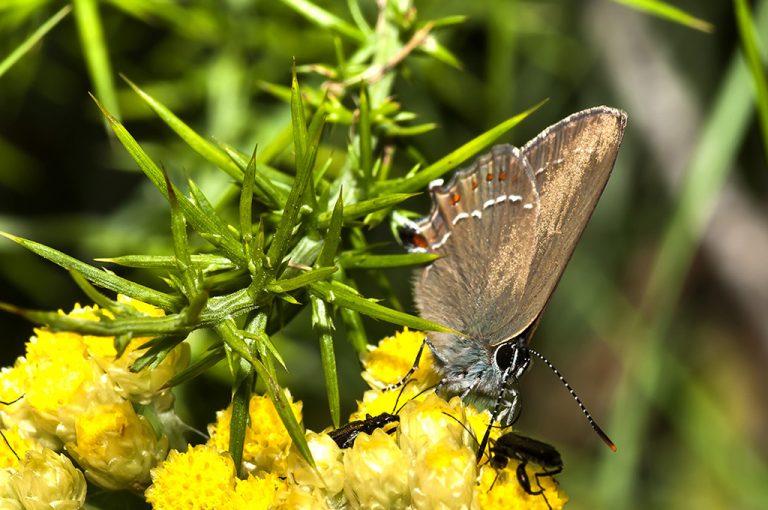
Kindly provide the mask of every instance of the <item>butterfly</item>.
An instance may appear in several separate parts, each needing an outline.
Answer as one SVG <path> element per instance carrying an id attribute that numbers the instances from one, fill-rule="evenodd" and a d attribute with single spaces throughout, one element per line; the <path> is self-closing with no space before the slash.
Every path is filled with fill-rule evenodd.
<path id="1" fill-rule="evenodd" d="M 441 379 L 437 390 L 446 396 L 459 395 L 467 402 L 493 410 L 493 418 L 506 426 L 515 422 L 520 406 L 517 383 L 530 365 L 532 353 L 552 365 L 528 345 L 544 310 L 612 172 L 627 121 L 626 112 L 607 107 L 595 107 L 574 114 L 545 129 L 521 149 L 510 145 L 497 145 L 468 168 L 457 171 L 448 185 L 437 179 L 428 187 L 433 203 L 431 213 L 418 222 L 410 222 L 401 231 L 401 238 L 409 251 L 434 253 L 442 257 L 417 272 L 414 285 L 415 301 L 421 317 L 448 327 L 459 333 L 429 332 L 424 343 L 431 349 Z M 614 447 L 566 383 L 595 430 L 609 446 Z"/>

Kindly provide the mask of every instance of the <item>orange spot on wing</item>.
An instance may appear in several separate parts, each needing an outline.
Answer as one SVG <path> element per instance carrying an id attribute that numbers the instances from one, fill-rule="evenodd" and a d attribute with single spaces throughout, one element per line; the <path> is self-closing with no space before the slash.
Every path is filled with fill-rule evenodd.
<path id="1" fill-rule="evenodd" d="M 411 239 L 411 243 L 416 247 L 425 249 L 428 248 L 428 243 L 426 239 L 423 235 L 419 234 L 414 234 Z"/>

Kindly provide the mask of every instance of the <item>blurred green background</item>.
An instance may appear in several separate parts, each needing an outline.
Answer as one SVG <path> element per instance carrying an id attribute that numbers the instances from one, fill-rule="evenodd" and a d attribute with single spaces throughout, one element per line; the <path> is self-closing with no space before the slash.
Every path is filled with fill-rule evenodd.
<path id="1" fill-rule="evenodd" d="M 500 141 L 521 145 L 545 127 L 576 110 L 605 103 L 628 111 L 629 124 L 615 170 L 597 210 L 546 313 L 534 345 L 561 370 L 620 449 L 614 454 L 604 448 L 555 376 L 538 363 L 522 383 L 524 412 L 518 430 L 554 444 L 563 454 L 566 469 L 559 479 L 572 500 L 568 508 L 764 508 L 768 501 L 768 215 L 768 178 L 765 141 L 756 113 L 753 77 L 744 64 L 733 3 L 677 0 L 673 4 L 714 26 L 710 33 L 660 19 L 608 0 L 488 1 L 425 0 L 414 3 L 420 19 L 466 14 L 466 22 L 435 31 L 438 40 L 461 60 L 462 70 L 414 54 L 401 65 L 393 90 L 397 102 L 439 128 L 411 141 L 425 161 L 435 161 L 466 141 L 547 97 L 550 101 Z M 156 161 L 176 179 L 191 174 L 209 197 L 220 196 L 231 182 L 185 146 L 117 76 L 122 73 L 165 104 L 200 133 L 246 152 L 275 138 L 289 120 L 289 106 L 263 91 L 262 82 L 289 85 L 291 65 L 335 62 L 334 36 L 280 2 L 235 0 L 174 2 L 113 0 L 97 3 L 77 0 L 75 8 L 0 77 L 0 230 L 38 241 L 85 260 L 136 253 L 171 254 L 169 207 L 110 134 L 88 92 L 111 89 L 91 74 L 83 37 L 95 37 L 88 29 L 88 6 L 98 6 L 110 69 L 122 121 Z M 36 309 L 70 308 L 84 297 L 66 272 L 6 240 L 0 243 L 0 300 Z M 282 380 L 304 404 L 307 427 L 322 430 L 329 422 L 317 345 L 306 311 L 289 323 L 277 344 L 292 371 Z M 0 4 L 0 58 L 4 58 L 65 4 L 40 0 Z M 182 416 L 201 430 L 230 399 L 225 370 L 217 370 L 179 390 Z M 339 330 L 337 341 L 344 412 L 351 410 L 364 389 L 357 357 Z M 3 366 L 12 363 L 31 333 L 31 325 L 7 313 L 0 315 Z M 406 310 L 412 311 L 408 270 L 389 270 L 385 274 Z M 768 0 L 752 3 L 757 36 L 768 45 Z M 351 22 L 347 1 L 318 1 L 323 8 Z M 344 152 L 347 133 L 340 126 L 328 136 L 328 150 Z M 366 322 L 371 342 L 396 331 L 391 324 Z M 381 251 L 400 251 L 384 224 L 371 237 L 389 244 Z M 423 195 L 404 203 L 409 210 L 427 213 L 429 202 Z M 375 19 L 375 2 L 360 1 L 361 11 L 371 25 Z M 119 269 L 121 274 L 158 286 L 151 275 Z M 392 172 L 405 172 L 413 162 L 401 156 Z M 377 286 L 361 289 L 369 296 L 386 297 Z M 317 76 L 300 75 L 300 80 L 319 84 Z"/>

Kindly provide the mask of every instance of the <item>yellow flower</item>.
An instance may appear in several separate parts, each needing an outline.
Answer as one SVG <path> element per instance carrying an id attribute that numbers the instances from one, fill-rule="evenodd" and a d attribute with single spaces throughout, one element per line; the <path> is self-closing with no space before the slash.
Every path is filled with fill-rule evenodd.
<path id="1" fill-rule="evenodd" d="M 16 425 L 28 435 L 36 437 L 43 445 L 59 451 L 63 444 L 75 442 L 75 420 L 95 404 L 112 405 L 121 403 L 126 398 L 145 404 L 153 403 L 158 413 L 171 410 L 174 396 L 165 387 L 170 378 L 187 366 L 189 358 L 188 345 L 182 344 L 169 352 L 158 366 L 133 373 L 129 367 L 144 351 L 136 349 L 150 339 L 138 337 L 130 343 L 124 356 L 117 358 L 113 345 L 113 337 L 102 337 L 38 328 L 26 346 L 26 356 L 17 360 L 13 368 L 4 368 L 0 374 L 0 398 L 8 402 L 23 394 L 21 401 L 11 406 L 0 406 L 0 417 L 6 425 Z M 113 317 L 111 311 L 77 305 L 66 316 L 79 319 L 96 321 Z M 118 301 L 134 308 L 141 313 L 154 316 L 162 316 L 164 311 L 123 296 L 118 296 Z"/>
<path id="2" fill-rule="evenodd" d="M 374 508 L 388 508 L 377 501 L 385 487 L 382 480 L 390 480 L 397 470 L 383 468 L 384 462 L 371 461 L 370 466 L 382 467 L 380 471 L 373 469 L 367 474 L 364 459 L 377 459 L 377 449 L 388 439 L 409 463 L 407 489 L 398 495 L 410 504 L 409 508 L 470 508 L 474 509 L 519 508 L 546 508 L 544 497 L 527 494 L 518 482 L 515 470 L 518 464 L 513 460 L 500 473 L 491 490 L 497 471 L 487 464 L 480 470 L 476 462 L 477 442 L 489 428 L 490 412 L 478 410 L 455 397 L 447 403 L 430 390 L 418 396 L 419 390 L 437 379 L 428 370 L 420 382 L 405 387 L 399 401 L 408 403 L 401 408 L 396 436 L 389 436 L 382 430 L 375 431 L 373 437 L 361 433 L 353 448 L 344 451 L 345 466 L 357 466 L 359 478 L 347 468 L 345 491 L 349 504 L 356 508 L 367 503 Z M 379 348 L 368 353 L 364 377 L 374 388 L 399 381 L 412 365 L 422 337 L 407 331 L 381 341 Z M 363 420 L 367 414 L 375 416 L 383 412 L 392 413 L 400 390 L 385 392 L 372 390 L 366 392 L 351 420 Z M 551 477 L 540 477 L 540 482 L 553 509 L 561 508 L 568 499 Z M 393 490 L 387 504 L 396 508 L 402 504 Z M 494 440 L 504 431 L 497 425 L 491 429 L 490 439 Z M 528 465 L 527 470 L 533 485 L 537 466 Z M 348 487 L 352 484 L 363 488 L 353 491 Z M 423 356 L 417 376 L 424 365 Z M 380 441 L 371 441 L 375 435 Z"/>
<path id="3" fill-rule="evenodd" d="M 410 501 L 408 473 L 409 461 L 405 454 L 398 446 L 394 438 L 381 429 L 376 429 L 372 435 L 360 434 L 353 447 L 347 450 L 343 457 L 345 473 L 344 492 L 352 507 L 358 509 L 405 509 Z"/>
<path id="4" fill-rule="evenodd" d="M 30 406 L 40 437 L 55 435 L 63 442 L 70 442 L 75 440 L 75 419 L 94 403 L 116 403 L 121 400 L 100 368 L 87 357 L 81 335 L 68 332 L 53 332 L 47 329 L 35 329 L 36 334 L 27 344 L 26 362 L 19 365 L 25 371 L 25 388 L 23 401 Z M 59 449 L 61 445 L 55 445 L 55 449 Z"/>
<path id="5" fill-rule="evenodd" d="M 543 496 L 527 494 L 517 479 L 516 472 L 519 462 L 511 461 L 504 469 L 497 471 L 487 464 L 482 467 L 479 479 L 480 484 L 476 493 L 476 500 L 482 509 L 504 508 L 514 510 L 560 510 L 569 500 L 551 476 L 541 477 L 538 480 L 544 490 Z M 533 490 L 539 490 L 536 483 L 535 472 L 542 470 L 539 466 L 528 464 L 526 470 Z"/>
<path id="6" fill-rule="evenodd" d="M 416 456 L 421 452 L 435 447 L 440 448 L 450 445 L 461 447 L 475 448 L 475 444 L 473 439 L 464 427 L 465 406 L 459 397 L 453 397 L 450 402 L 446 402 L 434 393 L 429 393 L 423 401 L 411 401 L 405 406 L 400 414 L 399 439 L 400 446 L 412 456 Z"/>
<path id="7" fill-rule="evenodd" d="M 152 484 L 145 492 L 145 497 L 155 510 L 221 510 L 230 507 L 235 490 L 235 466 L 228 453 L 222 453 L 207 445 L 192 446 L 184 453 L 173 450 L 165 461 L 152 471 Z"/>
<path id="8" fill-rule="evenodd" d="M 309 487 L 298 485 L 290 485 L 286 494 L 274 508 L 274 510 L 330 510 L 333 508 L 344 508 L 339 504 L 330 506 L 322 492 Z"/>
<path id="9" fill-rule="evenodd" d="M 408 385 L 399 399 L 404 402 L 394 428 L 376 429 L 370 434 L 360 433 L 351 448 L 342 449 L 326 434 L 307 433 L 306 439 L 316 465 L 312 468 L 291 445 L 290 440 L 270 400 L 264 396 L 254 396 L 249 404 L 250 425 L 246 433 L 244 464 L 252 474 L 245 480 L 236 480 L 230 458 L 225 456 L 227 476 L 212 474 L 207 478 L 221 481 L 216 490 L 184 484 L 181 480 L 192 479 L 200 473 L 219 473 L 219 468 L 196 464 L 192 467 L 172 467 L 182 454 L 172 453 L 167 462 L 153 471 L 154 485 L 145 493 L 154 508 L 215 508 L 219 510 L 238 509 L 259 504 L 258 508 L 293 509 L 401 509 L 464 508 L 468 510 L 546 508 L 547 501 L 557 510 L 568 500 L 551 477 L 539 477 L 547 498 L 525 493 L 516 476 L 516 462 L 512 458 L 508 466 L 498 472 L 486 462 L 480 469 L 476 461 L 477 439 L 487 431 L 490 413 L 465 405 L 457 396 L 446 402 L 430 390 L 418 395 L 421 384 L 433 376 L 428 375 L 418 384 Z M 395 411 L 399 391 L 385 392 L 373 390 L 365 393 L 350 421 Z M 398 381 L 411 365 L 413 358 L 402 362 L 399 368 L 390 363 L 398 349 L 392 346 L 404 340 L 418 347 L 419 338 L 405 333 L 382 342 L 391 352 L 385 356 L 369 353 L 369 374 L 388 365 Z M 209 453 L 228 449 L 231 409 L 218 413 L 216 424 L 209 427 L 211 438 L 206 447 Z M 160 494 L 174 491 L 166 486 L 183 487 L 184 496 L 171 496 L 166 505 L 160 504 Z M 528 476 L 536 491 L 536 466 L 528 465 Z M 295 403 L 293 412 L 300 418 L 302 405 Z M 491 439 L 498 437 L 501 431 L 498 427 L 491 429 Z"/>
<path id="10" fill-rule="evenodd" d="M 10 485 L 19 501 L 24 509 L 44 510 L 49 509 L 75 510 L 80 508 L 84 505 L 86 493 L 86 483 L 82 472 L 75 468 L 69 459 L 63 455 L 46 448 L 41 451 L 29 450 L 21 462 L 17 471 L 10 476 Z"/>
<path id="11" fill-rule="evenodd" d="M 88 353 L 94 360 L 109 376 L 119 394 L 129 400 L 144 405 L 161 402 L 165 403 L 169 400 L 162 398 L 170 391 L 165 388 L 169 380 L 187 366 L 190 358 L 190 351 L 187 342 L 182 342 L 169 352 L 157 366 L 148 367 L 138 372 L 134 372 L 129 369 L 137 359 L 146 352 L 141 347 L 152 338 L 142 337 L 133 338 L 128 344 L 121 357 L 117 358 L 117 353 L 114 348 L 114 337 L 102 337 L 85 335 L 83 341 Z M 161 317 L 166 314 L 163 310 L 119 294 L 117 302 L 127 305 L 148 316 Z M 90 318 L 93 314 L 88 315 L 83 310 L 76 314 L 74 310 L 71 315 L 80 315 L 80 318 Z M 157 406 L 159 411 L 167 410 L 168 404 Z"/>
<path id="12" fill-rule="evenodd" d="M 373 348 L 363 356 L 363 365 L 365 369 L 362 375 L 363 379 L 373 388 L 379 388 L 400 382 L 412 367 L 418 351 L 422 344 L 425 333 L 409 331 L 406 327 L 402 332 L 398 332 L 393 336 L 382 339 L 376 348 Z M 440 380 L 432 366 L 432 358 L 431 351 L 425 346 L 421 356 L 419 367 L 410 378 L 411 384 L 420 390 L 432 386 Z"/>
<path id="13" fill-rule="evenodd" d="M 66 449 L 85 470 L 86 477 L 94 483 L 109 490 L 128 489 L 141 492 L 150 482 L 150 470 L 165 458 L 168 448 L 168 439 L 164 436 L 158 440 L 152 427 L 145 417 L 137 415 L 129 402 L 125 401 L 118 404 L 94 405 L 85 413 L 79 416 L 76 421 L 77 441 L 66 445 Z"/>
<path id="14" fill-rule="evenodd" d="M 20 463 L 20 459 L 24 459 L 27 451 L 31 450 L 42 451 L 42 446 L 37 443 L 34 438 L 29 437 L 22 433 L 19 428 L 15 427 L 0 430 L 4 437 L 4 441 L 0 440 L 0 470 L 9 468 L 18 469 Z"/>
<path id="15" fill-rule="evenodd" d="M 253 395 L 249 404 L 250 421 L 246 433 L 243 455 L 243 465 L 248 472 L 255 473 L 261 471 L 282 474 L 285 470 L 285 463 L 291 444 L 291 440 L 271 400 L 266 396 Z M 225 410 L 217 413 L 217 422 L 209 427 L 210 439 L 207 443 L 219 451 L 227 451 L 229 447 L 231 414 L 232 410 L 231 405 Z M 297 421 L 301 421 L 302 402 L 290 403 Z M 286 396 L 291 399 L 289 392 Z"/>
<path id="16" fill-rule="evenodd" d="M 22 398 L 24 394 L 24 384 L 25 374 L 22 365 L 27 361 L 23 358 L 17 358 L 14 367 L 3 367 L 0 370 L 0 401 L 5 403 L 0 403 L 0 423 L 3 423 L 5 427 L 17 426 L 21 429 L 29 433 L 34 432 L 34 426 L 31 422 L 30 411 L 29 407 L 26 401 Z"/>
<path id="17" fill-rule="evenodd" d="M 474 449 L 479 448 L 479 443 L 491 424 L 491 412 L 487 410 L 480 411 L 471 405 L 464 406 L 464 422 L 471 432 L 471 439 Z M 509 429 L 504 429 L 497 425 L 491 426 L 489 438 L 494 440 L 504 433 L 509 431 Z M 486 445 L 486 457 L 487 459 L 488 450 Z"/>
<path id="18" fill-rule="evenodd" d="M 476 487 L 476 478 L 477 468 L 474 451 L 470 447 L 447 443 L 442 448 L 438 447 L 430 448 L 416 454 L 416 458 L 412 460 L 410 473 L 411 494 L 414 508 L 426 510 L 431 509 L 469 509 L 472 503 L 473 493 Z"/>
<path id="19" fill-rule="evenodd" d="M 422 392 L 416 385 L 409 384 L 401 388 L 391 391 L 384 392 L 376 389 L 366 391 L 363 396 L 363 400 L 358 402 L 358 410 L 352 413 L 348 421 L 365 420 L 368 415 L 373 416 L 377 416 L 383 413 L 395 414 L 407 403 L 413 400 L 419 401 L 424 400 L 431 391 Z"/>
<path id="20" fill-rule="evenodd" d="M 334 441 L 328 435 L 308 432 L 306 436 L 308 445 L 316 466 L 312 468 L 294 448 L 287 459 L 287 472 L 294 483 L 317 490 L 328 497 L 332 497 L 341 492 L 344 486 L 344 465 L 342 461 L 342 451 Z"/>
<path id="21" fill-rule="evenodd" d="M 0 469 L 0 509 L 7 510 L 24 510 L 11 485 L 11 478 L 15 470 L 7 469 Z"/>
<path id="22" fill-rule="evenodd" d="M 35 450 L 41 452 L 44 448 L 36 442 L 33 438 L 28 437 L 22 433 L 18 427 L 14 427 L 0 430 L 0 432 L 3 436 L 4 441 L 0 440 L 0 509 L 7 510 L 22 510 L 22 507 L 11 485 L 11 476 L 18 471 L 21 463 L 21 459 L 25 459 L 27 451 Z"/>
<path id="23" fill-rule="evenodd" d="M 233 510 L 243 509 L 256 510 L 268 510 L 272 508 L 279 502 L 279 498 L 285 497 L 288 486 L 287 482 L 274 474 L 267 473 L 262 476 L 258 477 L 251 475 L 245 480 L 236 479 L 236 484 L 234 496 L 231 506 Z"/>

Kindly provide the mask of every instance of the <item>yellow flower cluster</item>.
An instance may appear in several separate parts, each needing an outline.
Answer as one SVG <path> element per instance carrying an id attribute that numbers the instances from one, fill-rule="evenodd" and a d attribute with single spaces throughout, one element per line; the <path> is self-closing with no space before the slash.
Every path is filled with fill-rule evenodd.
<path id="1" fill-rule="evenodd" d="M 101 337 L 37 328 L 26 346 L 25 355 L 0 371 L 0 400 L 9 404 L 0 406 L 0 424 L 9 445 L 0 445 L 0 508 L 80 508 L 84 505 L 86 488 L 85 478 L 105 489 L 143 491 L 151 481 L 150 470 L 166 457 L 168 449 L 167 436 L 157 433 L 145 417 L 136 413 L 132 404 L 150 405 L 157 414 L 172 412 L 173 397 L 165 386 L 170 379 L 189 363 L 188 348 L 184 343 L 175 348 L 156 366 L 132 373 L 129 366 L 145 352 L 141 348 L 150 338 L 134 338 L 119 359 L 113 345 L 114 337 Z M 67 317 L 97 321 L 113 316 L 108 310 L 78 305 Z M 161 317 L 163 311 L 124 296 L 118 296 L 118 301 L 142 314 Z"/>
<path id="2" fill-rule="evenodd" d="M 270 400 L 261 396 L 254 396 L 250 404 L 250 425 L 247 431 L 242 465 L 249 478 L 238 480 L 233 462 L 227 451 L 231 410 L 221 411 L 210 428 L 211 438 L 207 444 L 190 448 L 186 453 L 172 452 L 166 461 L 152 471 L 153 484 L 144 494 L 155 510 L 186 509 L 392 509 L 533 509 L 561 509 L 568 500 L 551 477 L 540 477 L 539 482 L 546 496 L 528 494 L 517 481 L 517 461 L 512 458 L 505 468 L 497 470 L 486 461 L 476 462 L 477 437 L 486 431 L 490 414 L 466 406 L 456 396 L 447 403 L 430 390 L 438 379 L 431 367 L 431 355 L 425 350 L 418 370 L 403 391 L 368 390 L 350 420 L 366 420 L 384 413 L 397 413 L 399 423 L 356 435 L 349 448 L 341 448 L 327 432 L 307 432 L 306 439 L 314 460 L 314 467 L 306 462 L 291 443 Z M 385 339 L 364 358 L 365 378 L 373 388 L 381 388 L 399 380 L 411 366 L 424 335 L 407 331 Z M 540 488 L 534 481 L 538 466 L 528 464 L 527 473 L 535 488 Z M 301 403 L 293 403 L 296 418 L 301 421 Z M 491 439 L 498 437 L 500 429 L 494 429 Z"/>

